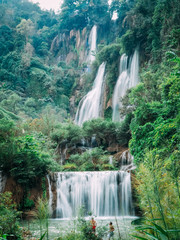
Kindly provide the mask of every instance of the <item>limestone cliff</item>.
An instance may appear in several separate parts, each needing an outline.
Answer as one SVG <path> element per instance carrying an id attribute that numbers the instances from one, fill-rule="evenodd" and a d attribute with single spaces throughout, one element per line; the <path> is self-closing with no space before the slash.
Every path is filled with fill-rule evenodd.
<path id="1" fill-rule="evenodd" d="M 50 50 L 53 55 L 55 56 L 57 63 L 61 61 L 65 61 L 67 64 L 71 64 L 74 60 L 78 66 L 80 66 L 84 63 L 86 62 L 88 51 L 88 35 L 89 33 L 85 27 L 82 31 L 78 30 L 71 30 L 70 32 L 60 33 L 53 39 Z"/>

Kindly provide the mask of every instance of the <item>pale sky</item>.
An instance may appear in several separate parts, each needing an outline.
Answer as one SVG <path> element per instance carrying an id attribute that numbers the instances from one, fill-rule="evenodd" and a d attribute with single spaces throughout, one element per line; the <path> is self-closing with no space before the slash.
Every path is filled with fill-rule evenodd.
<path id="1" fill-rule="evenodd" d="M 56 12 L 59 10 L 61 3 L 62 5 L 63 0 L 29 0 L 35 3 L 39 3 L 39 6 L 43 9 L 49 10 L 52 9 Z M 108 0 L 109 5 L 111 5 L 112 1 L 113 0 Z"/>
<path id="2" fill-rule="evenodd" d="M 43 9 L 48 10 L 52 9 L 56 12 L 61 9 L 60 8 L 60 7 L 63 1 L 64 0 L 29 0 L 35 3 L 39 3 L 39 6 Z M 112 20 L 116 20 L 118 18 L 117 13 L 118 12 L 114 12 L 113 15 Z M 109 5 L 111 5 L 112 1 L 113 0 L 108 0 Z"/>
<path id="3" fill-rule="evenodd" d="M 35 3 L 39 3 L 39 6 L 43 9 L 48 10 L 52 9 L 56 12 L 60 9 L 60 5 L 61 5 L 63 0 L 30 0 Z"/>

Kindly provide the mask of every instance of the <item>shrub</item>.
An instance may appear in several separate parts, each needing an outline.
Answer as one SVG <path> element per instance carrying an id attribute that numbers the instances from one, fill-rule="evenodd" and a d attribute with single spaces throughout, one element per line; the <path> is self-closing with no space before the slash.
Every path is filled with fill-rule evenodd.
<path id="1" fill-rule="evenodd" d="M 24 206 L 24 208 L 29 209 L 33 209 L 31 208 L 35 207 L 35 204 L 33 200 L 28 197 L 25 199 Z"/>
<path id="2" fill-rule="evenodd" d="M 13 202 L 12 199 L 12 195 L 10 192 L 6 192 L 4 193 L 0 193 L 0 225 L 1 233 L 3 234 L 12 235 L 16 237 L 17 238 L 21 239 L 21 235 L 18 220 L 19 215 L 20 217 L 20 212 L 16 210 L 16 206 Z"/>
<path id="3" fill-rule="evenodd" d="M 114 166 L 113 166 L 110 164 L 103 164 L 101 170 L 115 170 Z"/>
<path id="4" fill-rule="evenodd" d="M 63 166 L 63 171 L 77 171 L 77 165 L 76 164 L 72 164 L 68 163 L 64 165 Z"/>
<path id="5" fill-rule="evenodd" d="M 80 168 L 77 170 L 84 171 L 89 171 L 100 170 L 103 163 L 107 163 L 109 158 L 105 155 L 106 153 L 106 151 L 103 151 L 102 148 L 94 148 L 90 151 L 88 151 L 88 150 L 80 155 L 81 154 L 77 154 L 71 155 L 69 159 L 67 160 L 71 163 L 74 164 Z"/>
<path id="6" fill-rule="evenodd" d="M 79 169 L 81 171 L 94 171 L 95 169 L 95 167 L 92 162 L 86 162 L 82 164 Z M 99 170 L 98 168 L 97 170 Z"/>

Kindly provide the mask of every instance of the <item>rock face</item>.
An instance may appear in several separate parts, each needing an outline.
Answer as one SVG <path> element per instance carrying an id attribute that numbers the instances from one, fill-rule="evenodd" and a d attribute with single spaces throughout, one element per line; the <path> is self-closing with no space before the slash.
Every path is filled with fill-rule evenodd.
<path id="1" fill-rule="evenodd" d="M 112 144 L 107 148 L 108 152 L 116 154 L 114 153 L 120 153 L 120 154 L 125 150 L 127 149 L 122 147 L 118 144 L 114 143 Z"/>
<path id="2" fill-rule="evenodd" d="M 49 202 L 49 206 L 51 217 L 56 217 L 56 213 L 57 199 L 57 190 L 56 192 L 57 186 L 56 188 L 57 176 L 55 174 L 51 173 L 47 176 L 48 184 L 47 189 Z"/>
<path id="3" fill-rule="evenodd" d="M 36 205 L 38 197 L 41 197 L 43 193 L 42 182 L 42 180 L 41 179 L 37 179 L 36 185 L 29 189 L 28 188 L 27 196 L 25 193 L 26 191 L 24 187 L 23 189 L 23 186 L 17 183 L 13 177 L 9 177 L 6 179 L 6 183 L 3 192 L 11 192 L 12 194 L 13 201 L 18 205 L 16 206 L 20 206 L 22 207 L 24 203 L 25 203 L 27 198 L 33 201 L 35 205 Z M 31 213 L 32 212 L 28 210 L 27 212 L 23 212 L 23 218 L 26 218 L 33 217 Z"/>
<path id="4" fill-rule="evenodd" d="M 78 65 L 80 65 L 84 62 L 86 62 L 87 55 L 88 51 L 88 33 L 86 28 L 85 27 L 82 31 L 78 30 L 71 30 L 70 32 L 58 34 L 53 40 L 51 46 L 50 51 L 56 56 L 57 62 L 61 61 L 65 61 L 68 65 L 72 60 L 76 60 L 78 61 Z"/>
<path id="5" fill-rule="evenodd" d="M 23 191 L 22 187 L 18 184 L 16 182 L 12 177 L 8 177 L 10 178 L 7 178 L 6 185 L 4 191 L 12 192 L 12 195 L 13 199 L 17 204 L 18 205 L 20 204 L 23 198 Z"/>
<path id="6" fill-rule="evenodd" d="M 0 171 L 0 193 L 3 192 L 6 184 L 7 177 Z"/>

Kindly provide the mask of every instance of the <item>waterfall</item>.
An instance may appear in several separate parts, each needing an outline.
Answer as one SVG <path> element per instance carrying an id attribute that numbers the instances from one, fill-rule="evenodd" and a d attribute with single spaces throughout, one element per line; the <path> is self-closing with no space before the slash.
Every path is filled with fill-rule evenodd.
<path id="1" fill-rule="evenodd" d="M 67 172 L 57 173 L 57 199 L 56 218 L 69 218 L 77 216 L 79 207 L 84 206 L 87 213 L 92 212 L 95 216 L 99 217 L 118 216 L 126 216 L 133 215 L 133 210 L 131 194 L 131 179 L 130 172 L 120 171 L 105 171 L 101 172 Z"/>
<path id="2" fill-rule="evenodd" d="M 135 50 L 133 57 L 130 64 L 130 75 L 129 88 L 131 88 L 137 85 L 139 81 L 139 75 L 138 77 L 139 67 L 139 54 L 137 50 Z"/>
<path id="3" fill-rule="evenodd" d="M 100 117 L 102 100 L 103 88 L 104 79 L 105 67 L 105 63 L 102 63 L 99 68 L 91 91 L 86 94 L 81 100 L 79 104 L 75 118 L 75 123 L 81 126 L 82 126 L 83 122 L 84 122 L 91 119 Z"/>
<path id="4" fill-rule="evenodd" d="M 53 211 L 52 209 L 53 197 L 52 189 L 50 181 L 49 175 L 47 175 L 48 184 L 49 194 L 49 211 L 51 216 Z"/>
<path id="5" fill-rule="evenodd" d="M 90 64 L 95 60 L 95 56 L 94 55 L 96 51 L 96 47 L 97 33 L 97 27 L 95 24 L 91 30 L 88 41 L 90 46 L 90 48 L 89 53 L 87 58 L 87 62 Z"/>
<path id="6" fill-rule="evenodd" d="M 113 165 L 113 156 L 109 156 L 109 164 Z"/>
<path id="7" fill-rule="evenodd" d="M 120 115 L 119 113 L 119 109 L 122 107 L 121 98 L 125 96 L 127 89 L 131 88 L 137 85 L 139 80 L 138 78 L 139 64 L 139 54 L 137 50 L 136 49 L 132 58 L 131 58 L 129 62 L 129 67 L 128 64 L 128 58 L 124 53 L 121 57 L 120 62 L 120 67 L 119 76 L 116 84 L 115 87 L 112 100 L 113 110 L 112 120 L 115 121 L 121 121 Z"/>
<path id="8" fill-rule="evenodd" d="M 120 73 L 116 84 L 115 87 L 113 95 L 112 103 L 113 107 L 113 115 L 112 117 L 113 121 L 120 121 L 119 109 L 120 107 L 120 98 L 125 95 L 126 91 L 128 88 L 128 84 L 129 80 L 127 64 L 128 57 L 124 54 L 121 56 L 120 63 Z"/>
<path id="9" fill-rule="evenodd" d="M 134 164 L 133 163 L 133 157 L 130 153 L 129 150 L 127 150 L 122 153 L 120 159 L 121 157 L 121 166 L 120 170 L 123 171 L 130 171 L 135 169 L 136 168 Z"/>
<path id="10" fill-rule="evenodd" d="M 60 162 L 60 163 L 62 166 L 66 158 L 68 148 L 66 143 L 65 148 L 64 146 L 62 147 L 61 145 L 60 150 L 60 157 L 61 155 Z"/>
<path id="11" fill-rule="evenodd" d="M 56 217 L 61 217 L 65 218 L 72 217 L 72 209 L 70 203 L 69 204 L 70 198 L 70 194 L 68 197 L 68 192 L 71 191 L 71 185 L 67 185 L 67 182 L 63 180 L 65 180 L 65 176 L 62 176 L 65 174 L 62 174 L 58 173 L 57 180 L 57 204 L 56 213 Z M 73 181 L 72 184 L 73 186 Z"/>

